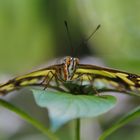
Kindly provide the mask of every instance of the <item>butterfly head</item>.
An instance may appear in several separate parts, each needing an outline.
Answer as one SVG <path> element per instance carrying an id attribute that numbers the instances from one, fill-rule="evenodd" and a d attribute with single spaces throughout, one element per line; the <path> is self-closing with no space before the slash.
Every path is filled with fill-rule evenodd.
<path id="1" fill-rule="evenodd" d="M 64 58 L 63 61 L 64 66 L 63 69 L 63 74 L 62 79 L 65 81 L 71 81 L 72 78 L 76 69 L 77 64 L 79 64 L 79 59 L 77 58 L 72 57 L 68 56 Z"/>

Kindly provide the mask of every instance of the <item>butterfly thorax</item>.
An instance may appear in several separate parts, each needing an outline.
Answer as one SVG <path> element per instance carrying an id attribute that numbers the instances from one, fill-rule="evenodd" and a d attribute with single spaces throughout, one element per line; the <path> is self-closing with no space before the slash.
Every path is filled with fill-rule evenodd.
<path id="1" fill-rule="evenodd" d="M 59 78 L 64 81 L 71 81 L 72 79 L 77 66 L 78 63 L 79 65 L 79 59 L 77 58 L 72 57 L 68 56 L 64 58 L 62 63 L 63 65 L 62 69 L 61 67 L 59 73 Z"/>

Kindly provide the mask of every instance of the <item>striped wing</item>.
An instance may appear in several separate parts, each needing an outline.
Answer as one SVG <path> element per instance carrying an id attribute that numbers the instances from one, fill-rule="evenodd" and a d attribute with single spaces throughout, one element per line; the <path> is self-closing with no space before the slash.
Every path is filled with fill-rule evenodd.
<path id="1" fill-rule="evenodd" d="M 19 89 L 22 87 L 27 86 L 37 85 L 41 85 L 44 80 L 46 80 L 46 81 L 50 79 L 53 75 L 56 75 L 57 69 L 63 66 L 61 65 L 55 65 L 42 69 L 26 74 L 22 76 L 17 77 L 13 79 L 12 79 L 5 83 L 0 85 L 0 94 L 4 95 L 5 94 L 9 92 L 14 90 Z"/>
<path id="2" fill-rule="evenodd" d="M 140 76 L 138 75 L 125 72 L 108 68 L 100 67 L 93 65 L 78 64 L 77 69 L 76 69 L 74 77 L 78 77 L 77 76 L 82 74 L 83 76 L 83 80 L 85 80 L 92 79 L 93 81 L 97 80 L 109 82 L 108 83 L 113 86 L 117 89 L 121 91 L 136 91 L 140 90 Z"/>

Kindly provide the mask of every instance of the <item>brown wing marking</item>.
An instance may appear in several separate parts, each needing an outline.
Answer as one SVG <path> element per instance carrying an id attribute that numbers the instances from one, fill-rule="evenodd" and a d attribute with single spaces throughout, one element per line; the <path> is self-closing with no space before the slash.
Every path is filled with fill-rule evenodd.
<path id="1" fill-rule="evenodd" d="M 13 79 L 12 79 L 5 83 L 0 85 L 0 94 L 4 95 L 5 94 L 9 92 L 20 88 L 26 86 L 37 85 L 41 85 L 41 83 L 47 75 L 47 77 L 48 79 L 52 77 L 52 74 L 56 74 L 57 69 L 63 65 L 54 65 L 47 68 L 43 69 L 42 69 L 26 74 L 22 76 L 17 77 Z"/>
<path id="2" fill-rule="evenodd" d="M 126 72 L 113 69 L 103 67 L 99 67 L 94 65 L 89 65 L 79 64 L 76 70 L 75 75 L 79 75 L 80 73 L 84 73 L 88 75 L 92 75 L 93 79 L 98 79 L 96 78 L 105 79 L 109 81 L 112 81 L 120 85 L 121 86 L 125 87 L 126 90 L 133 90 L 135 89 L 140 90 L 140 76 L 135 74 L 133 74 Z"/>

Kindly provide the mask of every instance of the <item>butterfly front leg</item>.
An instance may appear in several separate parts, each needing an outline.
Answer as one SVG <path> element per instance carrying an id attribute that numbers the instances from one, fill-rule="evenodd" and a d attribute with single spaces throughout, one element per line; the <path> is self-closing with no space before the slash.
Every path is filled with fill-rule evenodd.
<path id="1" fill-rule="evenodd" d="M 41 83 L 41 85 L 45 86 L 44 87 L 44 90 L 49 87 L 50 88 L 60 91 L 64 91 L 61 87 L 60 82 L 61 82 L 58 77 L 57 74 L 51 71 L 49 71 L 47 75 L 46 75 L 44 79 Z M 54 80 L 52 81 L 56 84 L 54 85 L 55 84 L 50 84 L 50 83 L 52 80 Z"/>
<path id="2" fill-rule="evenodd" d="M 44 87 L 44 90 L 48 87 L 53 78 L 57 76 L 55 76 L 56 74 L 51 71 L 49 71 L 47 75 L 46 75 L 44 79 L 41 83 L 41 85 L 45 86 Z"/>

